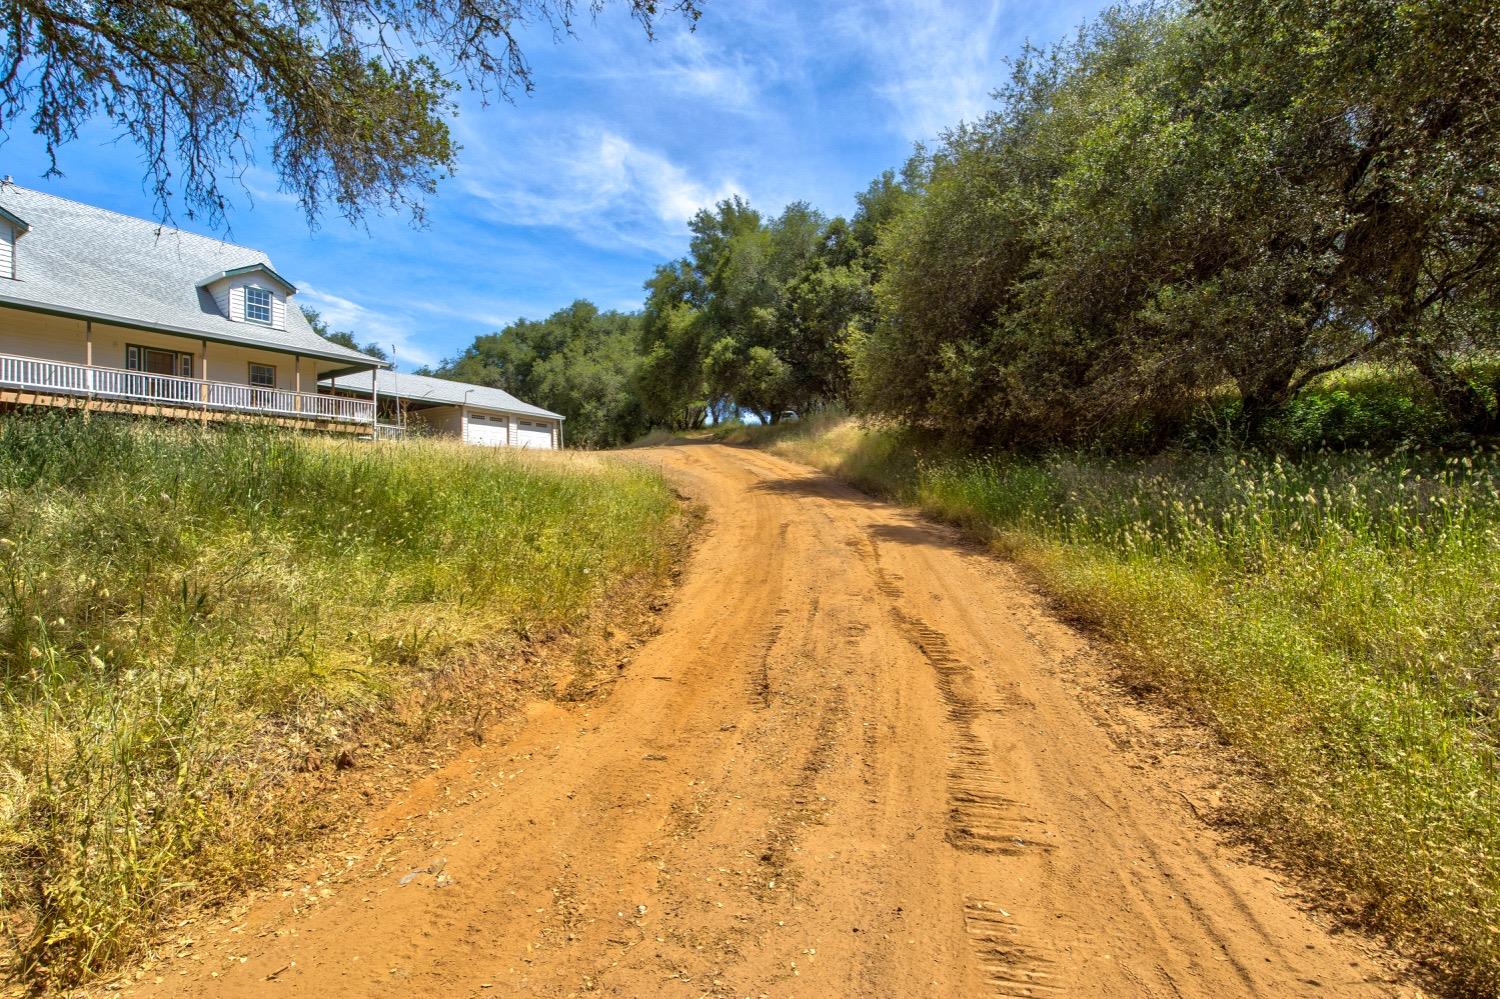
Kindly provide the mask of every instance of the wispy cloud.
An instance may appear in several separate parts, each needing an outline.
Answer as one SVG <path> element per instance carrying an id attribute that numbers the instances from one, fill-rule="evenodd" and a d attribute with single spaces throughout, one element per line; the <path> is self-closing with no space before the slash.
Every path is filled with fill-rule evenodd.
<path id="1" fill-rule="evenodd" d="M 708 103 L 743 111 L 762 111 L 758 101 L 766 67 L 750 62 L 744 53 L 732 51 L 706 43 L 700 35 L 679 31 L 665 44 L 666 64 L 654 71 L 667 86 L 678 92 Z"/>
<path id="2" fill-rule="evenodd" d="M 560 299 L 540 298 L 534 300 L 487 300 L 451 305 L 435 301 L 413 302 L 410 307 L 420 312 L 440 318 L 436 325 L 444 327 L 455 325 L 488 333 L 497 332 L 521 319 L 537 320 L 552 314 L 569 303 Z M 638 294 L 629 307 L 633 308 L 639 305 Z M 602 308 L 610 307 L 602 302 L 596 302 Z"/>
<path id="3" fill-rule="evenodd" d="M 641 92 L 668 94 L 706 106 L 748 115 L 762 115 L 768 110 L 763 103 L 764 88 L 789 68 L 747 47 L 718 41 L 673 23 L 648 47 L 643 46 L 627 31 L 611 33 L 601 38 L 599 58 L 568 75 L 574 79 Z"/>
<path id="4" fill-rule="evenodd" d="M 272 172 L 260 166 L 251 165 L 242 172 L 237 180 L 248 196 L 248 205 L 253 209 L 262 205 L 271 206 L 296 206 L 298 202 L 295 196 L 281 189 L 278 181 Z"/>
<path id="5" fill-rule="evenodd" d="M 880 0 L 876 3 L 847 6 L 833 21 L 844 41 L 862 53 L 867 61 L 874 90 L 889 103 L 896 115 L 893 124 L 910 140 L 927 140 L 963 120 L 975 120 L 990 106 L 990 95 L 1005 79 L 1004 55 L 1014 53 L 1017 28 L 1025 30 L 1035 17 L 1037 5 L 991 0 L 977 7 L 954 0 Z"/>
<path id="6" fill-rule="evenodd" d="M 638 145 L 606 127 L 586 124 L 555 136 L 534 139 L 526 148 L 504 152 L 487 150 L 471 160 L 484 166 L 459 177 L 463 192 L 482 201 L 492 221 L 508 225 L 556 227 L 597 248 L 636 248 L 666 255 L 680 252 L 688 219 L 698 210 L 742 189 L 734 181 L 724 178 L 708 180 L 696 176 L 661 153 Z M 482 137 L 469 136 L 466 143 L 486 143 Z"/>
<path id="7" fill-rule="evenodd" d="M 386 310 L 376 311 L 342 296 L 334 294 L 303 284 L 297 295 L 298 303 L 307 305 L 317 310 L 332 329 L 350 331 L 360 343 L 374 342 L 387 349 L 395 348 L 397 362 L 403 367 L 436 364 L 441 359 L 418 339 L 422 334 L 422 326 L 399 310 L 399 304 L 385 299 Z M 397 312 L 390 310 L 393 304 L 398 304 Z"/>

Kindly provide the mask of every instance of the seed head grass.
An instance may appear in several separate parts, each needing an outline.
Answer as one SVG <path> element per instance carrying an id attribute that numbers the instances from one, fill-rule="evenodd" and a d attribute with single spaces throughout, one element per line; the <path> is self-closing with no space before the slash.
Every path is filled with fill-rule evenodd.
<path id="1" fill-rule="evenodd" d="M 739 439 L 823 468 L 973 530 L 1036 572 L 1054 596 L 1116 641 L 1134 678 L 1207 720 L 1265 776 L 1245 803 L 1245 817 L 1275 848 L 1341 883 L 1374 923 L 1421 940 L 1461 988 L 1488 995 L 1500 992 L 1500 594 L 1500 458 L 1488 453 L 1319 453 L 1292 460 L 1259 454 L 1191 454 L 1147 459 L 962 457 L 922 448 L 914 436 L 837 417 L 742 433 Z"/>
<path id="2" fill-rule="evenodd" d="M 676 512 L 660 476 L 634 465 L 569 455 L 536 456 L 429 441 L 373 445 L 238 427 L 214 431 L 75 417 L 11 417 L 0 423 L 0 911 L 18 975 L 39 987 L 73 985 L 129 956 L 177 904 L 230 892 L 274 865 L 303 820 L 285 805 L 284 785 L 299 752 L 349 739 L 351 720 L 387 712 L 419 688 L 425 671 L 464 646 L 568 626 L 625 576 L 661 569 Z"/>

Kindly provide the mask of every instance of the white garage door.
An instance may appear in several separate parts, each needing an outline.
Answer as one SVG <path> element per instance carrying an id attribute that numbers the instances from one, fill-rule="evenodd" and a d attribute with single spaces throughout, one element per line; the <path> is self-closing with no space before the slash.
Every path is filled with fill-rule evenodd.
<path id="1" fill-rule="evenodd" d="M 507 418 L 503 416 L 492 416 L 470 412 L 468 416 L 468 426 L 466 438 L 469 443 L 490 446 L 503 446 L 507 445 Z"/>
<path id="2" fill-rule="evenodd" d="M 517 424 L 518 436 L 518 444 L 523 447 L 535 449 L 551 449 L 553 445 L 552 440 L 552 432 L 550 426 L 544 423 L 520 419 Z"/>

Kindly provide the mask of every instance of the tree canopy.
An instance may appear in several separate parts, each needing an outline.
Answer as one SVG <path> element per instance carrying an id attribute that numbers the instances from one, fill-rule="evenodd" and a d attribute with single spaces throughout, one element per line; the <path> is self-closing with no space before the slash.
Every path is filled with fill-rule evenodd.
<path id="1" fill-rule="evenodd" d="M 1249 434 L 1318 376 L 1368 358 L 1410 367 L 1448 409 L 1455 426 L 1486 433 L 1498 427 L 1493 387 L 1476 382 L 1472 363 L 1497 347 L 1495 294 L 1500 285 L 1500 206 L 1496 205 L 1500 18 L 1489 3 L 1464 2 L 1204 0 L 1180 10 L 1153 6 L 1114 8 L 1063 45 L 1024 54 L 991 115 L 950 132 L 938 148 L 913 160 L 916 193 L 880 231 L 879 322 L 855 343 L 854 373 L 863 407 L 982 440 L 1027 444 L 1085 441 L 1116 433 L 1169 430 L 1181 415 L 1227 389 L 1236 397 L 1241 426 Z"/>
<path id="2" fill-rule="evenodd" d="M 723 417 L 747 409 L 766 423 L 846 398 L 848 380 L 844 349 L 856 325 L 873 315 L 870 250 L 876 227 L 869 213 L 883 210 L 889 196 L 876 182 L 852 223 L 827 217 L 804 202 L 793 203 L 769 221 L 738 195 L 698 212 L 690 222 L 692 237 L 688 256 L 659 268 L 648 284 L 642 332 L 644 358 L 640 380 L 643 402 L 652 419 L 673 427 L 694 427 L 710 416 Z"/>

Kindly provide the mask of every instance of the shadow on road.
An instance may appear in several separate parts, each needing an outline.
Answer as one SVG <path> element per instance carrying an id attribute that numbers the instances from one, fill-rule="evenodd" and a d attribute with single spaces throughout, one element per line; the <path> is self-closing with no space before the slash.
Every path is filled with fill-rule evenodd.
<path id="1" fill-rule="evenodd" d="M 867 509 L 879 509 L 887 513 L 897 523 L 875 523 L 866 528 L 867 535 L 876 541 L 911 546 L 924 546 L 960 553 L 967 556 L 984 556 L 990 554 L 982 542 L 965 534 L 957 528 L 928 520 L 921 514 L 889 501 L 873 497 L 829 475 L 821 474 L 802 477 L 763 480 L 750 488 L 754 491 L 803 498 L 812 498 Z"/>

